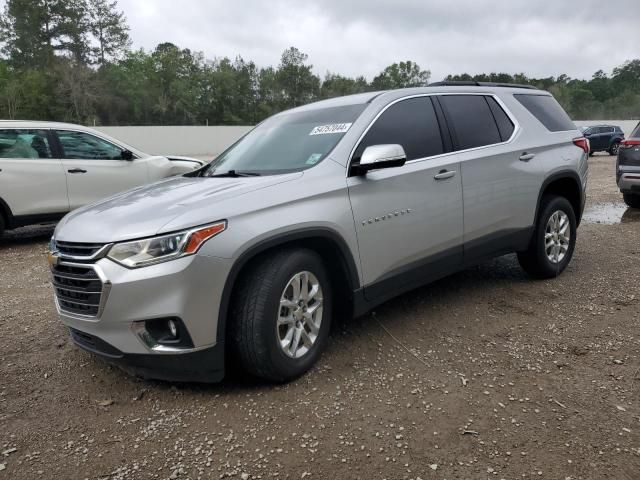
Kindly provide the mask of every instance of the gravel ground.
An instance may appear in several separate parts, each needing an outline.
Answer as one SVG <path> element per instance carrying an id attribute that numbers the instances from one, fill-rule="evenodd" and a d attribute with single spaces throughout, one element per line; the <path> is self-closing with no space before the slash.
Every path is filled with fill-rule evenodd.
<path id="1" fill-rule="evenodd" d="M 139 380 L 105 364 L 73 346 L 55 315 L 45 259 L 46 244 L 52 228 L 30 228 L 5 235 L 0 244 L 0 479 L 128 479 L 167 478 L 416 479 L 505 479 L 526 478 L 571 479 L 636 479 L 640 477 L 640 289 L 640 212 L 625 209 L 613 181 L 613 158 L 601 154 L 592 158 L 587 218 L 581 227 L 574 260 L 562 277 L 549 281 L 531 281 L 522 274 L 513 255 L 462 272 L 391 301 L 366 316 L 335 327 L 329 348 L 313 371 L 292 384 L 276 386 L 238 379 L 211 386 L 171 384 Z"/>

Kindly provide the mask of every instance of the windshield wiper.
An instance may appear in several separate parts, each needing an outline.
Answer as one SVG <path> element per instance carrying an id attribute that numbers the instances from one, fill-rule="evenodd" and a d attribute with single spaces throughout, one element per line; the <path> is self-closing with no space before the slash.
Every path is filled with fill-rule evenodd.
<path id="1" fill-rule="evenodd" d="M 247 171 L 237 170 L 229 170 L 229 171 L 217 174 L 209 175 L 209 177 L 247 177 L 260 176 L 260 173 Z"/>

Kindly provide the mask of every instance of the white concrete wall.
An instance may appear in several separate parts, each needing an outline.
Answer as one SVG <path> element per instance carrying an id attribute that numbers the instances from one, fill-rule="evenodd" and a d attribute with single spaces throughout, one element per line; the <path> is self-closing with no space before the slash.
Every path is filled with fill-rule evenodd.
<path id="1" fill-rule="evenodd" d="M 128 126 L 126 127 L 96 127 L 96 129 L 122 141 L 146 153 L 162 155 L 176 155 L 206 157 L 214 157 L 252 128 L 247 126 Z"/>
<path id="2" fill-rule="evenodd" d="M 214 157 L 253 127 L 247 126 L 134 126 L 130 127 L 96 127 L 101 131 L 141 150 L 149 154 L 194 156 L 207 159 Z M 576 125 L 583 126 L 598 124 L 608 124 L 619 125 L 627 137 L 637 124 L 637 120 L 628 121 L 612 120 L 595 120 L 591 121 L 575 121 Z"/>

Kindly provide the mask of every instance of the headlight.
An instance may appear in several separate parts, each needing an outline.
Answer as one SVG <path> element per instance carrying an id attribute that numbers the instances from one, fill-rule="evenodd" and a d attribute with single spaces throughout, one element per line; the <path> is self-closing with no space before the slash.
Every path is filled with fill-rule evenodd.
<path id="1" fill-rule="evenodd" d="M 215 224 L 181 232 L 144 239 L 116 244 L 109 250 L 107 257 L 116 262 L 128 268 L 136 268 L 171 260 L 196 253 L 203 243 L 226 229 L 226 222 L 222 221 Z"/>

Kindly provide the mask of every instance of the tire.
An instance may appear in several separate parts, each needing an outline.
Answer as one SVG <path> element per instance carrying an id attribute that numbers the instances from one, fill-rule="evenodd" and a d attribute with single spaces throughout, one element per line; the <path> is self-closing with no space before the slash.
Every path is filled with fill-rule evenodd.
<path id="1" fill-rule="evenodd" d="M 575 247 L 577 223 L 574 210 L 569 201 L 564 197 L 553 195 L 543 196 L 540 207 L 540 212 L 537 219 L 533 235 L 529 247 L 526 251 L 518 253 L 518 259 L 523 270 L 533 278 L 544 279 L 556 277 L 562 273 L 571 260 Z M 548 250 L 546 246 L 547 228 L 553 230 L 552 215 L 559 222 L 555 225 L 562 225 L 562 220 L 569 221 L 566 230 L 571 234 L 566 242 L 566 236 L 552 236 L 549 240 L 554 243 Z M 556 241 L 561 243 L 563 248 L 554 247 Z M 549 256 L 555 257 L 558 261 L 553 261 Z"/>
<path id="2" fill-rule="evenodd" d="M 623 196 L 624 201 L 629 207 L 637 209 L 640 209 L 640 194 L 634 194 L 624 193 Z"/>
<path id="3" fill-rule="evenodd" d="M 619 151 L 619 142 L 614 142 L 609 149 L 609 151 L 608 151 L 611 156 L 617 156 Z"/>
<path id="4" fill-rule="evenodd" d="M 319 255 L 308 249 L 291 249 L 272 252 L 262 257 L 240 278 L 232 300 L 231 316 L 229 320 L 231 349 L 245 371 L 263 379 L 280 382 L 291 380 L 305 373 L 315 364 L 326 344 L 329 335 L 332 311 L 332 292 L 328 274 Z M 304 305 L 291 301 L 296 299 L 293 285 L 306 282 L 319 284 L 317 294 Z M 315 305 L 320 305 L 314 316 L 305 310 L 307 305 L 310 310 Z M 299 342 L 299 350 L 294 350 L 296 336 Z M 281 345 L 288 338 L 292 338 L 287 347 Z M 281 300 L 297 306 L 282 306 Z M 301 292 L 299 297 L 304 304 L 304 296 Z M 312 323 L 316 328 L 316 334 L 312 330 Z M 286 317 L 286 323 L 279 324 Z M 291 328 L 294 333 L 288 337 Z"/>
<path id="5" fill-rule="evenodd" d="M 5 223 L 3 215 L 0 212 L 0 236 L 2 236 L 5 230 Z"/>

